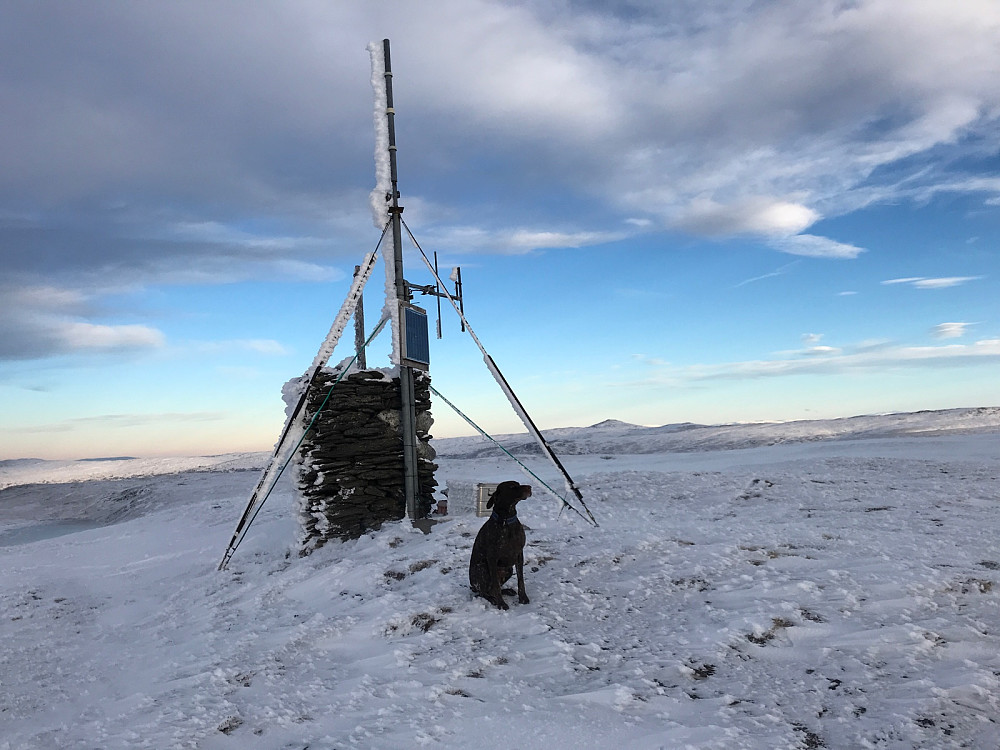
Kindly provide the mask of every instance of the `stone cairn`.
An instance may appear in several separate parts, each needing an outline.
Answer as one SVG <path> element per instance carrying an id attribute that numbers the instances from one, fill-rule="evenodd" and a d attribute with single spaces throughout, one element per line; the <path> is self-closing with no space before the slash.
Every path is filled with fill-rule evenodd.
<path id="1" fill-rule="evenodd" d="M 303 555 L 333 538 L 356 538 L 388 521 L 405 518 L 405 499 L 400 384 L 398 374 L 394 377 L 380 370 L 364 370 L 348 375 L 338 383 L 300 447 L 297 459 L 298 468 L 299 510 Z M 436 484 L 435 450 L 431 447 L 430 378 L 426 373 L 414 371 L 418 466 L 418 517 L 429 516 Z M 339 374 L 339 370 L 324 368 L 316 377 L 305 407 L 305 424 L 312 420 Z"/>

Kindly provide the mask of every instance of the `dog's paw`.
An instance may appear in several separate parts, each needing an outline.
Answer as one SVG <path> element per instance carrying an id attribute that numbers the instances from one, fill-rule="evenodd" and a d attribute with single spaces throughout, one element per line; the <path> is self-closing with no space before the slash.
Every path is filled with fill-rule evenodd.
<path id="1" fill-rule="evenodd" d="M 506 602 L 502 599 L 499 600 L 499 601 L 495 603 L 498 608 L 502 610 L 507 610 L 510 608 L 509 607 Z"/>
<path id="2" fill-rule="evenodd" d="M 521 604 L 528 604 L 531 602 L 526 594 L 519 594 L 518 599 Z"/>
<path id="3" fill-rule="evenodd" d="M 504 595 L 512 596 L 516 594 L 515 590 L 511 588 L 505 588 L 500 591 Z"/>

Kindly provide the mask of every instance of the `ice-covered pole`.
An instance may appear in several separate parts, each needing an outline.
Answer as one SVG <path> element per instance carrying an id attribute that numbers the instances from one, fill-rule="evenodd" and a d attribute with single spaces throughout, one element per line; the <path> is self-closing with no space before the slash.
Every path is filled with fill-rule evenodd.
<path id="1" fill-rule="evenodd" d="M 402 241 L 399 199 L 394 117 L 392 78 L 389 39 L 383 39 L 386 116 L 388 132 L 388 148 L 390 171 L 391 197 L 389 210 L 391 223 L 393 244 L 395 293 L 396 299 L 406 301 L 408 297 L 403 272 Z"/>
<path id="2" fill-rule="evenodd" d="M 369 197 L 375 229 L 382 230 L 386 228 L 389 218 L 388 212 L 391 188 L 390 169 L 389 132 L 385 110 L 386 102 L 386 84 L 384 51 L 382 45 L 372 42 L 367 47 L 371 60 L 371 81 L 374 103 L 373 114 L 374 138 L 375 185 Z"/>
<path id="3" fill-rule="evenodd" d="M 376 184 L 370 195 L 370 204 L 375 227 L 385 231 L 393 224 L 393 243 L 384 245 L 382 251 L 385 273 L 385 298 L 383 313 L 390 321 L 392 347 L 389 361 L 394 365 L 400 365 L 400 332 L 399 309 L 401 269 L 401 247 L 392 217 L 399 217 L 398 193 L 396 171 L 394 112 L 392 106 L 391 79 L 392 75 L 388 57 L 388 39 L 381 43 L 371 42 L 367 47 L 371 60 L 371 81 L 374 97 L 375 172 Z"/>
<path id="4" fill-rule="evenodd" d="M 389 39 L 384 39 L 382 43 L 382 53 L 383 87 L 385 102 L 386 145 L 388 154 L 390 189 L 387 197 L 389 220 L 392 236 L 392 259 L 386 258 L 386 310 L 392 322 L 393 350 L 393 363 L 399 365 L 401 398 L 401 427 L 403 450 L 405 502 L 407 516 L 412 520 L 417 520 L 419 490 L 415 398 L 412 368 L 403 363 L 401 355 L 402 349 L 402 329 L 400 315 L 402 303 L 408 302 L 410 297 L 404 277 L 403 266 L 401 215 L 402 209 L 399 205 L 399 199 L 391 64 Z M 376 66 L 374 44 L 369 47 L 373 59 L 373 72 Z M 377 174 L 380 157 L 376 156 Z"/>

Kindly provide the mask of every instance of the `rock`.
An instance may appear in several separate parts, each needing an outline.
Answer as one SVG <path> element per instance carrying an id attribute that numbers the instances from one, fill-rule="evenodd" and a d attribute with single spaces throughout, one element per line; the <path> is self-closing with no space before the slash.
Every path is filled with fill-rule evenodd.
<path id="1" fill-rule="evenodd" d="M 314 549 L 330 539 L 357 537 L 389 520 L 399 520 L 405 516 L 405 499 L 399 387 L 399 379 L 390 379 L 381 371 L 355 372 L 334 385 L 339 373 L 334 370 L 322 370 L 307 398 L 306 424 L 321 409 L 300 447 L 297 468 L 297 483 L 300 495 L 299 512 L 303 551 Z M 431 461 L 437 455 L 429 443 L 431 426 L 429 376 L 415 372 L 414 387 L 415 392 L 418 466 L 418 516 L 429 515 L 437 482 L 433 476 L 438 466 Z"/>

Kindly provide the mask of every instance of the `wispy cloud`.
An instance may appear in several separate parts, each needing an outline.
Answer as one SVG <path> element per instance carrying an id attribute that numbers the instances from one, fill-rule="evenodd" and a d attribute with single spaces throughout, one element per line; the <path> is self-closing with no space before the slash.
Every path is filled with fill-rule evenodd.
<path id="1" fill-rule="evenodd" d="M 912 286 L 919 289 L 936 289 L 947 288 L 957 286 L 968 282 L 982 279 L 982 276 L 958 276 L 954 277 L 941 277 L 937 278 L 917 277 L 908 277 L 885 280 L 880 283 L 883 285 L 891 285 L 904 284 Z"/>
<path id="2" fill-rule="evenodd" d="M 964 322 L 947 322 L 939 324 L 932 329 L 931 334 L 934 338 L 943 339 L 960 338 L 964 336 L 971 324 Z"/>
<path id="3" fill-rule="evenodd" d="M 674 366 L 651 359 L 643 359 L 644 363 L 657 370 L 655 377 L 641 382 L 672 383 L 679 384 L 715 380 L 743 380 L 800 375 L 822 375 L 864 370 L 883 370 L 903 368 L 957 366 L 1000 360 L 1000 339 L 984 339 L 968 344 L 954 344 L 938 346 L 901 346 L 880 342 L 875 346 L 858 346 L 843 350 L 830 347 L 815 347 L 810 350 L 789 353 L 773 359 L 681 366 Z M 822 356 L 802 356 L 809 353 Z"/>
<path id="4" fill-rule="evenodd" d="M 159 330 L 148 325 L 101 323 L 93 321 L 104 313 L 91 299 L 91 295 L 80 290 L 47 286 L 0 288 L 0 359 L 35 359 L 76 354 L 117 354 L 162 348 L 165 344 L 165 335 Z"/>
<path id="5" fill-rule="evenodd" d="M 139 413 L 95 415 L 64 420 L 56 422 L 31 425 L 18 428 L 23 432 L 38 433 L 58 433 L 90 428 L 119 429 L 159 427 L 170 425 L 217 421 L 224 419 L 229 415 L 221 412 L 169 412 L 144 414 Z"/>
<path id="6" fill-rule="evenodd" d="M 746 279 L 734 285 L 734 288 L 738 288 L 753 283 L 767 279 L 777 277 L 785 274 L 790 269 L 797 265 L 801 261 L 792 261 L 792 262 L 785 264 L 774 270 L 768 273 Z"/>
<path id="7" fill-rule="evenodd" d="M 516 250 L 531 250 L 553 248 L 575 248 L 617 240 L 623 237 L 622 233 L 599 232 L 576 232 L 536 231 L 521 229 L 512 232 L 504 238 L 510 247 Z"/>
<path id="8" fill-rule="evenodd" d="M 973 276 L 971 277 L 958 277 L 936 278 L 923 279 L 912 283 L 916 288 L 925 289 L 933 289 L 953 287 L 983 278 L 980 276 Z"/>
<path id="9" fill-rule="evenodd" d="M 824 334 L 811 333 L 807 333 L 800 336 L 805 348 L 801 349 L 781 352 L 777 353 L 780 357 L 825 357 L 840 354 L 842 349 L 832 346 L 819 344 L 824 339 Z"/>
<path id="10" fill-rule="evenodd" d="M 53 333 L 61 339 L 66 349 L 85 351 L 118 351 L 162 347 L 166 339 L 161 331 L 142 325 L 101 325 L 84 322 L 72 321 L 53 327 Z"/>
<path id="11" fill-rule="evenodd" d="M 484 226 L 463 225 L 428 230 L 429 244 L 455 252 L 470 253 L 490 252 L 517 255 L 545 249 L 577 248 L 617 241 L 626 237 L 630 233 L 615 231 L 600 232 L 588 231 L 563 231 L 552 229 L 511 228 L 500 230 L 492 230 Z"/>
<path id="12" fill-rule="evenodd" d="M 828 238 L 809 234 L 798 234 L 791 236 L 773 239 L 768 243 L 779 250 L 789 254 L 815 258 L 852 259 L 856 258 L 866 250 L 850 244 L 838 242 Z"/>

